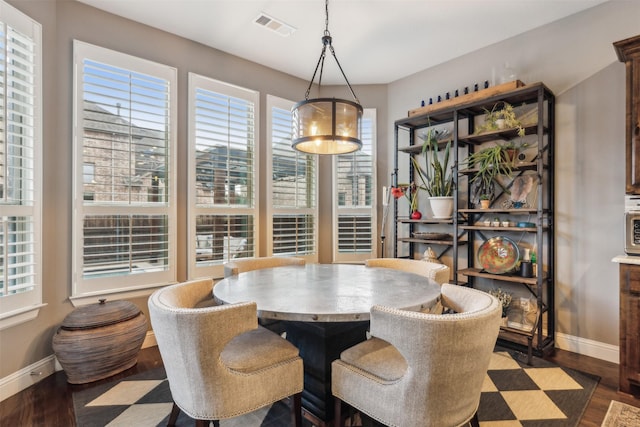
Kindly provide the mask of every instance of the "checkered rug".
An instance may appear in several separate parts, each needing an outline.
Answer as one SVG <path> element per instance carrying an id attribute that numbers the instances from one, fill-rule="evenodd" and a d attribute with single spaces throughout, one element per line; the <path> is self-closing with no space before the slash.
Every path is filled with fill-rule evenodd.
<path id="1" fill-rule="evenodd" d="M 576 427 L 598 382 L 598 378 L 573 370 L 561 367 L 534 356 L 532 367 L 524 363 L 527 357 L 519 353 L 503 350 L 495 350 L 484 384 L 478 415 L 481 427 Z M 163 367 L 117 381 L 100 385 L 73 393 L 74 407 L 78 427 L 109 427 L 152 426 L 165 425 L 172 406 L 171 396 Z M 289 407 L 282 401 L 271 406 L 235 419 L 221 421 L 221 427 L 290 427 Z M 193 426 L 193 421 L 181 413 L 176 426 Z"/>

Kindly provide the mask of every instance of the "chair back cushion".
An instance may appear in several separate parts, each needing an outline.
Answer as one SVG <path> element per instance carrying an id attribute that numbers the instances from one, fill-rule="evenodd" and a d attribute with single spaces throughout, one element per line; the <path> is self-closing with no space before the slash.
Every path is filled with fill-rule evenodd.
<path id="1" fill-rule="evenodd" d="M 450 268 L 444 264 L 440 264 L 428 261 L 397 258 L 377 258 L 365 260 L 365 265 L 369 267 L 378 267 L 396 269 L 420 275 L 436 281 L 439 285 L 448 282 L 450 278 Z"/>
<path id="2" fill-rule="evenodd" d="M 233 275 L 237 275 L 240 273 L 260 269 L 284 266 L 293 265 L 305 265 L 305 261 L 303 258 L 279 256 L 272 256 L 270 257 L 266 257 L 242 259 L 233 260 L 224 264 L 224 277 L 228 277 Z"/>

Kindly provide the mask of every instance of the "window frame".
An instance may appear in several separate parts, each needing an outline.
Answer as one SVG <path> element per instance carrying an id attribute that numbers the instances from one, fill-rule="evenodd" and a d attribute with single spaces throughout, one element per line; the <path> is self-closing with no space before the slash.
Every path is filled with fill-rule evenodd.
<path id="1" fill-rule="evenodd" d="M 332 189 L 333 211 L 332 218 L 333 240 L 333 262 L 346 263 L 361 263 L 370 258 L 376 258 L 378 254 L 377 205 L 378 201 L 377 188 L 377 110 L 374 108 L 365 108 L 363 112 L 363 124 L 366 120 L 371 122 L 371 206 L 365 207 L 340 207 L 340 195 L 338 189 L 339 182 L 338 177 L 338 160 L 340 156 L 334 156 L 332 163 Z M 372 250 L 369 252 L 340 252 L 339 247 L 339 216 L 342 214 L 352 215 L 363 214 L 371 215 L 371 246 Z M 357 155 L 358 152 L 347 154 L 341 156 L 348 156 Z"/>
<path id="2" fill-rule="evenodd" d="M 112 299 L 129 298 L 148 295 L 155 289 L 177 281 L 177 196 L 177 69 L 170 66 L 87 43 L 79 40 L 73 40 L 73 71 L 74 75 L 73 94 L 73 190 L 72 253 L 72 291 L 70 299 L 74 305 L 82 305 L 95 302 L 97 298 L 107 295 Z M 84 59 L 159 78 L 168 82 L 168 156 L 169 176 L 166 183 L 169 187 L 167 202 L 161 204 L 141 203 L 129 205 L 84 205 L 84 188 L 83 138 L 84 106 L 82 82 Z M 111 215 L 134 215 L 138 214 L 166 216 L 168 229 L 167 251 L 168 261 L 166 270 L 87 279 L 83 279 L 83 217 L 85 213 Z"/>
<path id="3" fill-rule="evenodd" d="M 0 330 L 8 328 L 34 319 L 38 316 L 40 308 L 46 305 L 42 299 L 43 292 L 42 275 L 42 191 L 43 178 L 42 174 L 43 166 L 42 95 L 42 25 L 2 0 L 0 4 L 0 19 L 4 24 L 16 29 L 23 35 L 31 38 L 34 44 L 33 61 L 33 145 L 33 202 L 32 206 L 0 204 L 0 216 L 33 216 L 33 259 L 34 265 L 33 288 L 27 291 L 0 297 Z"/>
<path id="4" fill-rule="evenodd" d="M 188 72 L 188 159 L 187 164 L 188 186 L 187 231 L 188 275 L 189 279 L 204 277 L 220 278 L 224 276 L 224 261 L 215 261 L 205 265 L 197 265 L 197 219 L 199 215 L 247 215 L 253 217 L 253 234 L 254 242 L 252 250 L 252 256 L 258 256 L 260 244 L 260 233 L 259 210 L 261 196 L 258 187 L 260 178 L 259 157 L 260 93 L 254 90 L 238 86 L 195 73 Z M 253 103 L 254 112 L 253 141 L 253 206 L 249 207 L 227 206 L 207 206 L 199 207 L 196 203 L 196 166 L 195 162 L 196 150 L 196 93 L 198 89 L 202 89 L 226 96 L 243 99 Z"/>
<path id="5" fill-rule="evenodd" d="M 303 211 L 314 216 L 314 225 L 313 236 L 314 240 L 312 253 L 308 254 L 300 254 L 294 253 L 286 255 L 305 259 L 308 262 L 313 263 L 318 262 L 319 242 L 318 230 L 319 218 L 319 163 L 318 155 L 307 155 L 296 152 L 297 156 L 312 156 L 315 163 L 313 180 L 315 181 L 314 194 L 315 205 L 311 208 L 275 208 L 273 204 L 273 178 L 273 142 L 272 138 L 273 130 L 273 125 L 272 114 L 273 108 L 278 108 L 284 110 L 291 110 L 295 103 L 289 100 L 272 95 L 267 95 L 266 104 L 266 124 L 267 128 L 266 137 L 267 141 L 266 148 L 267 170 L 265 174 L 266 186 L 266 194 L 269 196 L 266 202 L 266 208 L 268 225 L 267 230 L 267 256 L 273 256 L 274 225 L 273 217 L 278 213 L 287 214 L 298 214 Z"/>

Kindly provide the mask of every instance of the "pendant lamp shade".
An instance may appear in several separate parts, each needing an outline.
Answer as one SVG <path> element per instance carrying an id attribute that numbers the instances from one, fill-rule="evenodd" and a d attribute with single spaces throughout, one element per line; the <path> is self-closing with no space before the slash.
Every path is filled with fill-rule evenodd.
<path id="1" fill-rule="evenodd" d="M 363 110 L 335 54 L 328 28 L 328 0 L 325 0 L 325 30 L 322 39 L 323 47 L 319 59 L 305 95 L 305 100 L 297 103 L 292 109 L 292 148 L 303 153 L 336 155 L 350 153 L 358 150 L 362 147 L 361 134 L 361 126 Z M 327 47 L 328 48 L 344 78 L 351 93 L 354 97 L 354 101 L 332 98 L 321 98 L 309 99 L 309 94 L 318 69 L 320 73 L 317 86 L 321 86 L 322 74 Z"/>
<path id="2" fill-rule="evenodd" d="M 361 125 L 363 110 L 362 105 L 351 101 L 333 98 L 318 98 L 299 102 L 292 108 L 293 122 L 293 134 L 292 147 L 299 151 L 310 154 L 347 154 L 358 150 L 362 147 L 361 136 Z"/>

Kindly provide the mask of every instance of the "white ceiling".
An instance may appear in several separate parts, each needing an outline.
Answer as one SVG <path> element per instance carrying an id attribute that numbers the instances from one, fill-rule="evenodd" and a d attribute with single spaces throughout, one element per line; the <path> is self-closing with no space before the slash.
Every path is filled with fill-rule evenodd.
<path id="1" fill-rule="evenodd" d="M 329 28 L 337 58 L 351 84 L 385 84 L 594 6 L 609 0 L 330 0 L 329 5 Z M 198 42 L 306 80 L 311 78 L 322 49 L 321 39 L 325 28 L 325 5 L 323 0 L 78 0 L 100 9 Z M 285 37 L 252 23 L 261 12 L 297 28 L 291 36 Z M 326 56 L 322 84 L 345 84 L 332 57 Z"/>

